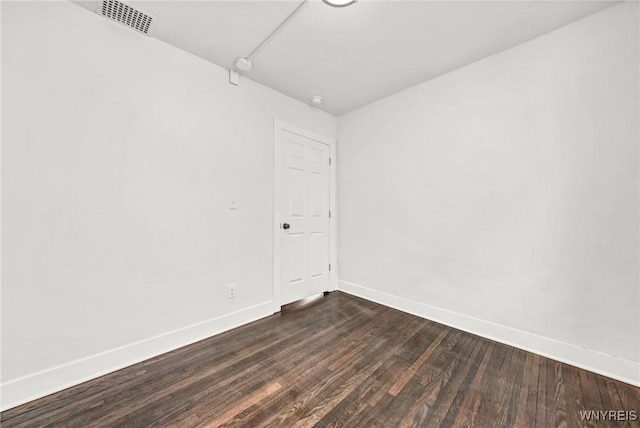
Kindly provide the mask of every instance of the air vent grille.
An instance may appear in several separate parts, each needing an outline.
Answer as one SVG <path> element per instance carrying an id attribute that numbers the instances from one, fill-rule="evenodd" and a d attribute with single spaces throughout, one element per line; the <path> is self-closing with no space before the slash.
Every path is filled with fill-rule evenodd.
<path id="1" fill-rule="evenodd" d="M 145 34 L 149 34 L 154 21 L 154 17 L 124 3 L 117 0 L 102 0 L 99 12 L 102 15 Z"/>

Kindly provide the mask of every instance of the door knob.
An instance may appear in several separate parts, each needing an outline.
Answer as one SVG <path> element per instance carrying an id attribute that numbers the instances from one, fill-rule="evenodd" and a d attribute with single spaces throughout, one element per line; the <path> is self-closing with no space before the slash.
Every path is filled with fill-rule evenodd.
<path id="1" fill-rule="evenodd" d="M 288 223 L 284 223 L 282 226 L 282 228 L 286 230 L 290 228 L 290 225 Z"/>

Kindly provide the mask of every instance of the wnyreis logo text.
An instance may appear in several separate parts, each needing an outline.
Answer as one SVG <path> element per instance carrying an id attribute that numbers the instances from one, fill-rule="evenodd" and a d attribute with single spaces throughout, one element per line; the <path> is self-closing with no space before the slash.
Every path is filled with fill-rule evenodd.
<path id="1" fill-rule="evenodd" d="M 583 410 L 579 411 L 580 415 L 582 421 L 634 421 L 638 420 L 638 415 L 636 410 L 632 410 L 628 411 L 624 410 Z"/>

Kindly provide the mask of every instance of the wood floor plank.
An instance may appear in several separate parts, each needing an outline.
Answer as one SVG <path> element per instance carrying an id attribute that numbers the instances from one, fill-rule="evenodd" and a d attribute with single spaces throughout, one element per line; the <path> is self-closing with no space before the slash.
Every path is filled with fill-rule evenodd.
<path id="1" fill-rule="evenodd" d="M 334 408 L 355 389 L 365 381 L 369 375 L 381 365 L 381 361 L 364 370 L 355 370 L 347 376 L 343 378 L 341 384 L 330 394 L 326 389 L 326 394 L 318 395 L 317 397 L 325 396 L 322 400 L 318 400 L 317 404 L 292 426 L 297 428 L 311 426 L 316 426 L 318 422 Z"/>
<path id="2" fill-rule="evenodd" d="M 583 370 L 579 370 L 578 373 L 581 396 L 583 400 L 586 411 L 599 411 L 604 409 L 600 395 L 597 389 L 597 384 L 595 378 L 595 374 Z M 586 426 L 608 427 L 612 426 L 611 421 L 607 420 L 600 420 L 596 421 L 587 421 Z"/>
<path id="3" fill-rule="evenodd" d="M 550 386 L 553 388 L 553 395 L 549 394 L 548 397 L 548 408 L 554 408 L 553 413 L 554 427 L 563 428 L 567 427 L 567 404 L 565 398 L 566 397 L 565 384 L 563 369 L 563 364 L 553 360 L 551 367 L 550 374 L 553 375 Z"/>
<path id="4" fill-rule="evenodd" d="M 480 390 L 483 394 L 483 398 L 475 416 L 475 426 L 504 426 L 495 424 L 497 420 L 506 420 L 508 416 L 504 414 L 512 393 L 512 388 L 508 387 L 512 382 L 509 376 L 511 375 L 511 365 L 514 353 L 514 348 L 500 344 L 495 344 L 493 354 L 494 356 L 488 365 L 487 369 L 480 385 Z"/>
<path id="5" fill-rule="evenodd" d="M 505 409 L 503 413 L 504 426 L 513 426 L 517 411 L 519 396 L 522 390 L 522 381 L 524 374 L 526 352 L 516 348 L 514 348 L 512 358 L 510 362 L 505 391 L 506 393 L 504 397 Z"/>
<path id="6" fill-rule="evenodd" d="M 612 410 L 614 411 L 625 410 L 618 394 L 614 382 L 607 379 L 601 376 L 597 376 L 596 381 L 598 386 L 598 390 L 603 406 L 603 410 Z M 630 422 L 639 422 L 637 421 L 622 420 L 617 422 L 617 427 L 631 427 Z M 640 423 L 636 423 L 633 425 L 640 425 Z"/>
<path id="7" fill-rule="evenodd" d="M 326 296 L 314 305 L 265 318 L 1 413 L 1 427 L 205 427 L 382 427 L 526 427 L 639 426 L 636 421 L 586 421 L 581 419 L 581 410 L 640 412 L 640 389 L 611 379 L 429 321 L 343 293 L 335 292 Z"/>
<path id="8" fill-rule="evenodd" d="M 377 389 L 372 391 L 371 395 L 367 398 L 367 402 L 371 407 L 375 407 L 378 403 L 388 391 L 395 381 L 399 373 L 402 373 L 408 369 L 405 362 L 396 361 L 391 358 L 392 364 L 380 378 L 377 385 Z"/>
<path id="9" fill-rule="evenodd" d="M 603 379 L 607 386 L 607 390 L 612 398 L 616 404 L 619 402 L 625 412 L 633 412 L 633 421 L 628 419 L 629 424 L 635 427 L 640 426 L 640 388 L 636 388 L 618 381 L 611 379 L 603 378 Z M 606 394 L 605 390 L 599 389 L 601 396 Z M 614 410 L 618 410 L 615 407 Z"/>
<path id="10" fill-rule="evenodd" d="M 633 388 L 628 385 L 618 381 L 612 380 L 607 380 L 609 383 L 614 384 L 617 390 L 620 401 L 624 409 L 628 411 L 634 410 L 638 411 L 640 418 L 640 388 Z"/>
<path id="11" fill-rule="evenodd" d="M 465 414 L 469 412 L 466 398 L 473 395 L 476 391 L 474 389 L 474 381 L 478 381 L 482 377 L 482 373 L 486 366 L 481 363 L 485 360 L 485 356 L 490 347 L 490 342 L 479 338 L 478 343 L 479 350 L 475 355 L 475 359 L 468 365 L 469 369 L 460 386 L 440 426 L 459 426 L 457 419 L 460 414 Z M 480 371 L 480 378 L 477 377 Z"/>
<path id="12" fill-rule="evenodd" d="M 538 382 L 538 397 L 536 409 L 536 414 L 535 418 L 537 427 L 547 427 L 547 392 L 547 366 L 548 360 L 544 358 L 539 359 Z"/>
<path id="13" fill-rule="evenodd" d="M 243 409 L 250 407 L 257 403 L 266 397 L 275 393 L 283 387 L 278 382 L 274 382 L 266 385 L 243 399 L 227 407 L 225 412 L 216 415 L 213 410 L 203 414 L 196 413 L 197 418 L 192 425 L 189 420 L 185 421 L 189 426 L 200 427 L 208 426 L 217 427 L 224 423 L 233 416 L 238 413 Z"/>
<path id="14" fill-rule="evenodd" d="M 536 422 L 536 412 L 538 404 L 538 385 L 540 373 L 539 369 L 541 356 L 534 354 L 529 354 L 531 362 L 531 378 L 529 386 L 527 400 L 526 417 L 529 422 L 528 426 L 534 427 L 538 425 Z"/>
<path id="15" fill-rule="evenodd" d="M 317 426 L 347 427 L 351 426 L 348 422 L 356 415 L 365 409 L 368 405 L 364 398 L 369 390 L 375 385 L 376 379 L 376 373 L 385 368 L 381 364 L 371 375 L 365 378 L 363 382 L 359 385 L 345 398 L 335 406 L 318 421 Z"/>
<path id="16" fill-rule="evenodd" d="M 563 373 L 565 389 L 565 401 L 567 408 L 567 421 L 569 426 L 581 426 L 585 423 L 581 420 L 580 411 L 584 411 L 586 407 L 585 406 L 580 387 L 579 374 L 579 369 L 564 364 Z"/>
<path id="17" fill-rule="evenodd" d="M 396 382 L 388 391 L 391 395 L 396 396 L 404 387 L 407 383 L 423 365 L 432 354 L 436 348 L 437 348 L 448 333 L 445 329 L 433 342 L 432 341 L 422 354 Z"/>
<path id="18" fill-rule="evenodd" d="M 462 398 L 463 400 L 460 406 L 461 409 L 456 416 L 452 423 L 455 427 L 470 427 L 474 425 L 475 417 L 484 395 L 480 392 L 480 386 L 481 384 L 490 360 L 491 360 L 494 347 L 492 343 L 487 343 L 487 347 L 485 351 L 480 364 L 474 375 L 473 379 L 468 389 Z"/>
<path id="19" fill-rule="evenodd" d="M 531 397 L 530 391 L 532 382 L 537 382 L 537 377 L 534 372 L 533 367 L 533 355 L 527 352 L 525 359 L 522 380 L 521 384 L 519 386 L 520 391 L 519 392 L 518 399 L 513 427 L 516 428 L 533 426 L 534 422 L 534 415 L 529 411 L 530 407 L 528 402 Z"/>
<path id="20" fill-rule="evenodd" d="M 468 362 L 473 361 L 480 350 L 482 342 L 479 338 L 469 335 L 465 340 L 460 354 L 451 360 L 451 364 L 445 370 L 441 372 L 441 376 L 432 378 L 431 383 L 424 388 L 418 398 L 405 414 L 399 415 L 399 426 L 421 426 L 427 422 L 432 423 L 436 426 L 440 426 L 445 418 L 471 366 Z"/>
<path id="21" fill-rule="evenodd" d="M 296 403 L 296 407 L 294 412 L 286 411 L 286 417 L 279 417 L 279 426 L 287 426 L 286 421 L 299 416 L 308 423 L 315 421 L 322 417 L 336 405 L 336 395 L 341 396 L 347 395 L 361 384 L 366 379 L 362 375 L 370 376 L 382 365 L 382 361 L 369 358 L 370 355 L 378 353 L 385 344 L 385 342 L 379 342 L 374 344 L 368 349 L 369 355 L 365 354 L 361 355 L 359 359 L 354 361 L 348 366 L 343 368 L 333 376 L 329 377 L 326 382 L 321 382 L 318 387 L 311 390 L 303 397 L 301 403 Z M 294 426 L 299 425 L 296 421 Z"/>

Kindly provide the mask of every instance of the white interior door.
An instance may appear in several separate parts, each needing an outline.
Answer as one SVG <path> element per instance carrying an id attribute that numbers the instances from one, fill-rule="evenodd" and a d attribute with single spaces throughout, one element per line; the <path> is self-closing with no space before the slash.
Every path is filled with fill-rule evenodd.
<path id="1" fill-rule="evenodd" d="M 329 237 L 330 219 L 330 147 L 321 142 L 283 129 L 280 135 L 280 154 L 282 158 L 280 164 L 280 191 L 277 218 L 280 224 L 276 239 L 280 243 L 279 256 L 281 305 L 285 304 L 329 290 L 330 241 Z"/>

